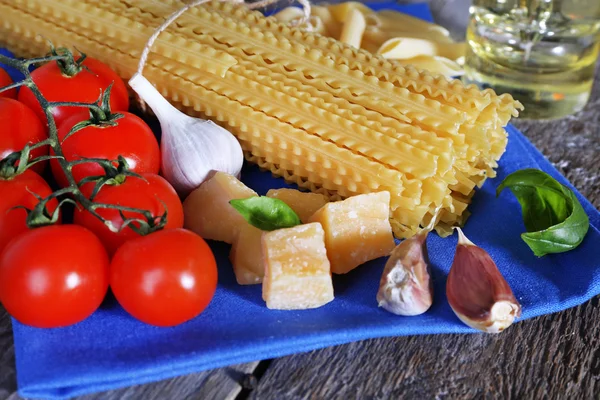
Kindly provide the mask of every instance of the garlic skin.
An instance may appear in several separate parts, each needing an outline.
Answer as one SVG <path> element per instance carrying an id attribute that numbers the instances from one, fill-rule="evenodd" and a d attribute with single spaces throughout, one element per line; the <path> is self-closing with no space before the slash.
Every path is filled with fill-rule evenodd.
<path id="1" fill-rule="evenodd" d="M 510 287 L 487 252 L 473 244 L 464 234 L 458 227 L 459 239 L 453 263 L 447 280 L 446 291 L 449 303 L 454 312 L 461 321 L 472 328 L 489 333 L 500 333 L 512 324 L 521 314 L 521 306 L 515 297 Z"/>
<path id="2" fill-rule="evenodd" d="M 429 271 L 429 263 L 426 245 L 427 232 L 423 232 L 413 237 L 405 240 L 393 250 L 386 264 L 380 281 L 380 285 L 377 296 L 378 305 L 393 314 L 405 316 L 413 316 L 423 314 L 431 307 L 433 300 L 433 287 Z"/>
<path id="3" fill-rule="evenodd" d="M 131 87 L 151 108 L 159 119 L 162 131 L 161 146 L 161 173 L 180 195 L 185 196 L 198 187 L 216 171 L 224 172 L 239 177 L 244 160 L 242 148 L 236 138 L 227 130 L 210 121 L 190 117 L 173 107 L 156 89 L 146 78 L 139 74 L 135 74 L 128 83 Z"/>

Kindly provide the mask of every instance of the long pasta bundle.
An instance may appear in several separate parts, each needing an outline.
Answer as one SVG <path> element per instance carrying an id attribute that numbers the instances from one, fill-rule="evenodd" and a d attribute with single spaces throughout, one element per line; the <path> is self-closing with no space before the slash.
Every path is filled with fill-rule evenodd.
<path id="1" fill-rule="evenodd" d="M 494 173 L 494 169 L 506 146 L 507 137 L 503 128 L 520 105 L 508 96 L 498 96 L 490 90 L 484 91 L 394 63 L 328 38 L 285 25 L 239 5 L 213 1 L 184 14 L 158 39 L 144 74 L 179 108 L 191 114 L 215 120 L 237 136 L 249 160 L 303 187 L 337 199 L 368 192 L 386 190 L 390 192 L 392 225 L 397 236 L 407 237 L 436 217 L 438 230 L 444 234 L 450 226 L 463 223 L 474 188 Z M 46 39 L 59 46 L 74 47 L 109 64 L 126 79 L 133 75 L 146 40 L 165 17 L 184 5 L 180 0 L 67 0 L 49 3 L 44 0 L 0 0 L 0 43 L 22 56 L 38 55 L 46 50 Z"/>

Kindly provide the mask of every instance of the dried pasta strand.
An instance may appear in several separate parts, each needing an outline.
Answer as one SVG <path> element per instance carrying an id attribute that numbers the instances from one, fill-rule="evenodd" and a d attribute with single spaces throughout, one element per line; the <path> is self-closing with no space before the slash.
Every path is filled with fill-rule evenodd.
<path id="1" fill-rule="evenodd" d="M 437 99 L 455 107 L 466 110 L 473 108 L 481 111 L 496 97 L 488 92 L 482 92 L 474 85 L 465 86 L 462 82 L 456 80 L 450 81 L 446 78 L 440 77 L 433 79 L 428 73 L 412 68 L 407 68 L 400 65 L 394 64 L 383 58 L 362 50 L 353 48 L 331 38 L 312 35 L 308 32 L 287 26 L 268 19 L 261 18 L 260 12 L 237 11 L 237 16 L 264 29 L 306 41 L 312 42 L 330 53 L 341 56 L 339 60 L 354 69 L 358 69 L 370 76 L 376 76 L 380 79 L 400 86 L 421 94 L 426 93 L 428 97 Z M 206 4 L 208 7 L 228 13 L 232 12 L 232 5 L 225 3 L 214 2 Z M 173 0 L 166 0 L 163 6 L 178 7 L 180 2 Z M 505 101 L 505 107 L 510 107 L 510 101 Z"/>
<path id="2" fill-rule="evenodd" d="M 413 93 L 403 88 L 387 84 L 376 79 L 371 79 L 359 70 L 351 70 L 344 63 L 333 60 L 334 55 L 317 48 L 309 48 L 299 41 L 291 41 L 284 36 L 275 35 L 270 31 L 260 30 L 261 27 L 232 20 L 242 14 L 252 15 L 244 8 L 218 2 L 211 2 L 205 7 L 199 7 L 191 10 L 174 23 L 179 27 L 194 26 L 197 40 L 203 40 L 204 35 L 224 43 L 231 50 L 241 49 L 252 54 L 259 54 L 270 63 L 285 63 L 286 68 L 297 70 L 310 77 L 305 83 L 318 85 L 322 89 L 327 90 L 326 86 L 345 89 L 339 89 L 336 94 L 354 102 L 359 102 L 373 109 L 390 116 L 402 119 L 406 122 L 415 121 L 425 126 L 445 130 L 456 131 L 465 117 L 456 109 Z M 162 9 L 164 16 L 181 6 L 175 1 L 138 0 L 129 0 L 128 4 L 140 7 L 151 7 L 154 11 Z M 324 75 L 326 71 L 331 71 L 332 67 L 336 72 L 334 77 Z M 221 9 L 221 13 L 208 11 L 214 6 Z M 269 19 L 270 23 L 283 26 L 273 19 Z M 261 15 L 261 22 L 268 21 Z M 224 33 L 223 26 L 230 28 Z M 386 104 L 397 104 L 391 108 Z M 255 46 L 260 44 L 260 50 Z"/>
<path id="3" fill-rule="evenodd" d="M 269 115 L 275 115 L 278 119 L 316 134 L 331 142 L 336 143 L 388 165 L 417 178 L 424 178 L 432 176 L 437 172 L 437 156 L 428 155 L 421 150 L 381 134 L 373 130 L 361 129 L 351 122 L 337 118 L 324 110 L 305 103 L 300 103 L 293 98 L 273 91 L 253 81 L 247 80 L 240 76 L 229 73 L 221 80 L 212 82 L 213 89 L 217 85 L 217 90 L 229 97 L 234 97 L 239 101 L 254 108 L 258 108 Z M 214 78 L 210 75 L 203 75 L 200 69 L 193 77 L 187 77 L 208 87 Z M 159 66 L 166 65 L 165 69 L 182 67 L 172 62 L 162 63 L 156 57 L 149 62 Z M 319 114 L 323 117 L 316 122 L 313 117 Z M 104 21 L 97 21 L 98 25 Z M 117 43 L 113 47 L 120 47 Z M 287 103 L 287 110 L 283 107 Z M 98 32 L 98 28 L 93 31 Z"/>
<path id="4" fill-rule="evenodd" d="M 451 161 L 447 146 L 445 148 L 446 151 L 441 152 L 443 159 L 440 166 L 442 175 L 448 170 L 448 168 Z M 313 96 L 309 96 L 308 95 L 309 99 L 317 101 L 329 93 L 324 92 L 320 92 L 316 93 L 312 92 Z M 366 109 L 362 108 L 359 112 L 350 112 L 351 117 L 356 116 L 360 117 L 362 113 L 366 112 Z M 414 130 L 414 126 L 403 124 L 402 129 Z M 262 80 L 267 86 L 269 83 L 275 81 L 271 75 L 271 79 Z M 411 143 L 410 144 L 425 150 L 431 150 L 428 148 L 426 148 L 417 144 Z M 302 86 L 303 91 L 310 91 L 311 87 Z M 281 74 L 278 74 L 280 79 L 285 76 Z M 433 140 L 430 136 L 427 140 Z M 257 65 L 255 64 L 250 62 L 250 65 Z M 346 107 L 350 104 L 346 102 Z M 248 63 L 244 64 L 248 66 Z M 409 171 L 409 173 L 415 173 Z M 393 121 L 388 121 L 389 123 Z M 286 92 L 289 94 L 289 91 Z M 264 69 L 262 72 L 264 73 Z"/>
<path id="5" fill-rule="evenodd" d="M 391 223 L 397 236 L 406 237 L 415 233 L 429 220 L 436 218 L 440 233 L 448 233 L 452 226 L 464 223 L 468 215 L 467 206 L 475 188 L 495 174 L 494 169 L 506 146 L 507 135 L 503 128 L 520 106 L 508 96 L 497 96 L 490 90 L 483 91 L 390 62 L 336 41 L 286 26 L 239 6 L 213 2 L 184 15 L 163 35 L 146 68 L 146 75 L 174 105 L 191 114 L 215 120 L 237 136 L 249 159 L 306 189 L 327 193 L 328 197 L 336 199 L 385 189 L 391 192 Z M 182 3 L 174 0 L 65 0 L 50 8 L 43 0 L 0 0 L 0 42 L 24 57 L 46 52 L 46 38 L 61 46 L 76 46 L 92 56 L 106 62 L 125 78 L 130 78 L 137 66 L 137 60 L 149 32 Z M 207 54 L 219 58 L 217 65 L 207 65 Z"/>

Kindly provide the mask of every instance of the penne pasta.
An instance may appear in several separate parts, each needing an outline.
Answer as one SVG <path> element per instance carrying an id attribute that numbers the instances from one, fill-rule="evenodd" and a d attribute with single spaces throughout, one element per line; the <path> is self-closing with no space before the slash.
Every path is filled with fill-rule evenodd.
<path id="1" fill-rule="evenodd" d="M 365 16 L 376 13 L 372 9 L 359 2 L 350 1 L 337 4 L 329 5 L 327 7 L 331 14 L 337 21 L 341 23 L 345 23 L 348 19 L 350 14 L 355 10 L 359 11 Z"/>
<path id="2" fill-rule="evenodd" d="M 438 44 L 455 43 L 451 38 L 442 34 L 437 31 L 424 31 L 400 29 L 397 27 L 393 29 L 387 29 L 380 27 L 377 28 L 368 26 L 365 31 L 364 38 L 378 44 L 379 46 L 383 43 L 391 39 L 398 37 L 412 38 L 419 39 L 423 39 L 438 43 Z"/>
<path id="3" fill-rule="evenodd" d="M 456 62 L 444 57 L 436 56 L 418 56 L 400 61 L 405 65 L 411 65 L 420 69 L 424 69 L 436 74 L 440 74 L 446 76 L 461 76 L 464 72 L 461 66 Z"/>
<path id="4" fill-rule="evenodd" d="M 407 37 L 399 37 L 388 40 L 384 43 L 378 51 L 379 54 L 386 58 L 391 59 L 404 60 L 422 56 L 426 56 L 433 57 L 438 56 L 452 60 L 464 55 L 466 43 L 447 43 L 441 44 L 430 40 Z"/>
<path id="5" fill-rule="evenodd" d="M 340 41 L 356 48 L 361 48 L 361 41 L 366 27 L 366 23 L 364 15 L 357 9 L 352 9 L 348 14 L 346 19 L 344 23 L 340 38 Z"/>
<path id="6" fill-rule="evenodd" d="M 405 30 L 430 31 L 437 31 L 441 33 L 445 36 L 451 36 L 448 30 L 441 26 L 409 15 L 390 10 L 383 10 L 377 13 L 382 22 L 382 28 L 389 28 L 393 29 L 402 26 Z"/>
<path id="7" fill-rule="evenodd" d="M 341 35 L 342 24 L 335 20 L 328 8 L 323 6 L 313 6 L 311 9 L 311 15 L 315 17 L 319 18 L 323 25 L 324 29 L 324 34 L 328 36 L 333 37 L 337 39 Z"/>
<path id="8" fill-rule="evenodd" d="M 297 7 L 287 7 L 273 15 L 277 20 L 283 23 L 291 23 L 292 21 L 297 20 L 304 17 L 304 13 L 302 9 Z"/>

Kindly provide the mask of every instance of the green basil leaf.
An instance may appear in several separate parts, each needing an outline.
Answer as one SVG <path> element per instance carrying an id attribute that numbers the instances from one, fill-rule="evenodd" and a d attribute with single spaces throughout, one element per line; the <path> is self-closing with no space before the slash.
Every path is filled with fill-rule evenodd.
<path id="1" fill-rule="evenodd" d="M 497 189 L 497 197 L 504 188 L 509 188 L 521 204 L 523 219 L 528 232 L 543 230 L 560 223 L 564 221 L 572 211 L 569 207 L 568 196 L 563 186 L 546 173 L 536 169 L 524 169 L 515 172 L 506 177 Z"/>
<path id="2" fill-rule="evenodd" d="M 288 205 L 279 199 L 262 196 L 255 196 L 245 199 L 230 200 L 230 203 L 244 218 L 248 222 L 255 227 L 264 231 L 271 231 L 279 229 L 292 227 L 301 224 L 299 217 Z"/>
<path id="3" fill-rule="evenodd" d="M 573 212 L 563 222 L 540 231 L 534 232 L 523 233 L 521 237 L 533 251 L 535 255 L 539 257 L 551 253 L 558 253 L 568 251 L 575 248 L 581 243 L 589 228 L 589 219 L 583 208 L 577 199 L 573 192 L 569 191 L 571 197 L 570 202 L 573 206 Z"/>
<path id="4" fill-rule="evenodd" d="M 506 187 L 512 192 L 520 203 L 522 210 L 523 219 L 527 232 L 520 235 L 538 257 L 551 253 L 558 253 L 570 250 L 578 246 L 585 236 L 589 227 L 589 219 L 583 208 L 572 191 L 542 171 L 535 169 L 525 169 L 512 173 L 503 180 L 497 189 L 497 197 Z"/>

